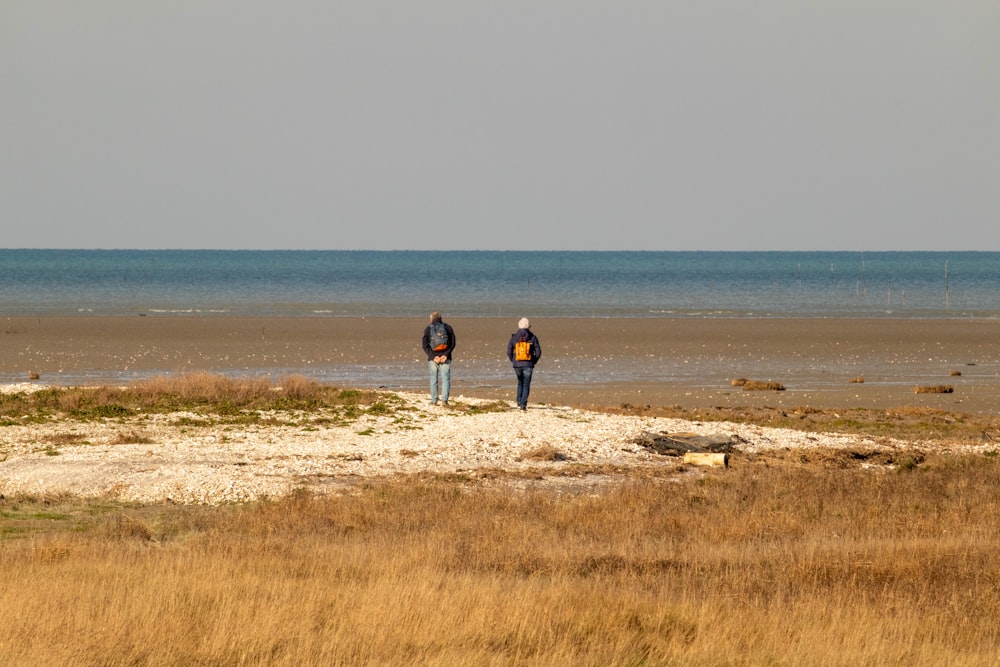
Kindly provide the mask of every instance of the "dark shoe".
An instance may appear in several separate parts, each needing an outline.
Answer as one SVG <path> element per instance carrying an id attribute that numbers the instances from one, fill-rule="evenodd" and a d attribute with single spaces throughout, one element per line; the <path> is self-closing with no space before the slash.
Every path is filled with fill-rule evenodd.
<path id="1" fill-rule="evenodd" d="M 443 400 L 445 401 L 442 401 L 442 405 L 446 407 L 450 404 L 449 403 L 447 400 Z"/>

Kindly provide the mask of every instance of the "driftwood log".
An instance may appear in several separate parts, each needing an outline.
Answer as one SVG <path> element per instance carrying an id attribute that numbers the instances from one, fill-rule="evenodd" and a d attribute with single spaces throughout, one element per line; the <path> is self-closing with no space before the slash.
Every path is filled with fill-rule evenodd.
<path id="1" fill-rule="evenodd" d="M 729 467 L 729 453 L 688 452 L 683 455 L 683 462 L 688 464 L 695 465 L 713 467 Z"/>
<path id="2" fill-rule="evenodd" d="M 643 447 L 657 453 L 670 456 L 682 456 L 688 453 L 730 453 L 741 440 L 738 436 L 719 434 L 702 435 L 684 432 L 663 433 L 644 432 L 633 441 Z"/>

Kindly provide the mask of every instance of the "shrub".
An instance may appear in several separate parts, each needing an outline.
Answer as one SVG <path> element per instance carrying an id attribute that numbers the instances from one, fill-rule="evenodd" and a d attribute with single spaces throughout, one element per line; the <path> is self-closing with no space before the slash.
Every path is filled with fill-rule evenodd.
<path id="1" fill-rule="evenodd" d="M 742 387 L 744 391 L 757 391 L 761 390 L 780 391 L 784 391 L 785 387 L 780 383 L 772 381 L 761 381 L 751 380 L 744 378 L 737 378 L 732 381 L 732 385 Z"/>
<path id="2" fill-rule="evenodd" d="M 935 393 L 933 394 L 951 393 L 954 391 L 953 387 L 949 385 L 921 386 L 919 385 L 914 388 L 915 393 Z"/>

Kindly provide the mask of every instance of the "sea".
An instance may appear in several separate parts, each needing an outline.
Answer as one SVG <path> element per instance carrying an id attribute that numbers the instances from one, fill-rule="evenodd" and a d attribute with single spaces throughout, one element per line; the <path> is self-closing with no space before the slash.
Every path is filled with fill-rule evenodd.
<path id="1" fill-rule="evenodd" d="M 844 317 L 942 318 L 997 318 L 1000 314 L 1000 252 L 873 252 L 865 251 L 807 252 L 539 251 L 122 250 L 0 249 L 0 315 L 140 315 L 321 317 L 412 316 L 439 309 L 450 317 L 502 316 L 636 318 L 821 318 Z"/>

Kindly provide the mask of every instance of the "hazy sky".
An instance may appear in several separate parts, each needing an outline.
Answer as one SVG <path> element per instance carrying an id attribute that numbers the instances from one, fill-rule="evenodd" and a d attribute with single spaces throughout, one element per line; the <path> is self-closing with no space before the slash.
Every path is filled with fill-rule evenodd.
<path id="1" fill-rule="evenodd" d="M 1000 250 L 1000 3 L 996 0 L 635 0 L 426 1 L 396 0 L 0 0 L 0 209 L 3 247 L 421 249 L 690 249 Z"/>

